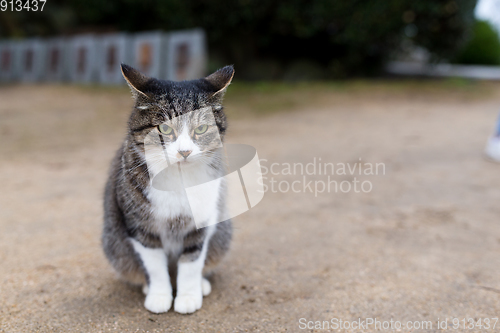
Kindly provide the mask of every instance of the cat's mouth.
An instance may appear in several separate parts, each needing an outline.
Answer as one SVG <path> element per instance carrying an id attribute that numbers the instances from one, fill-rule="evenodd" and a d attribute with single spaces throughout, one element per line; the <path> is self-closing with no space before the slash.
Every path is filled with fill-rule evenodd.
<path id="1" fill-rule="evenodd" d="M 195 164 L 196 160 L 197 159 L 193 158 L 189 157 L 191 158 L 182 159 L 178 159 L 177 163 L 182 166 L 187 166 Z"/>

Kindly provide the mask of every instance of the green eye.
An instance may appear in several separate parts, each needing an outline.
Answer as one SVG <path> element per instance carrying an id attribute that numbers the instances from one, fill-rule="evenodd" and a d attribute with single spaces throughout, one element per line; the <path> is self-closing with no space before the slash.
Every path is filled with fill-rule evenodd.
<path id="1" fill-rule="evenodd" d="M 169 126 L 164 124 L 162 124 L 158 126 L 158 130 L 163 134 L 167 135 L 171 135 L 173 133 L 173 129 Z"/>
<path id="2" fill-rule="evenodd" d="M 195 134 L 202 134 L 206 132 L 208 128 L 208 125 L 202 125 L 194 129 Z"/>

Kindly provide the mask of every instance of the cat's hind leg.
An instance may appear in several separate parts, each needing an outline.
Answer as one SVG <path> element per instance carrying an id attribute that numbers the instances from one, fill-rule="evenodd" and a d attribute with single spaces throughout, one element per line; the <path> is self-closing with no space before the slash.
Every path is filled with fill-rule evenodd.
<path id="1" fill-rule="evenodd" d="M 213 234 L 210 239 L 206 257 L 204 269 L 203 273 L 205 277 L 211 275 L 215 270 L 217 266 L 225 256 L 229 250 L 232 237 L 232 225 L 231 220 L 226 220 L 215 225 L 215 230 Z"/>

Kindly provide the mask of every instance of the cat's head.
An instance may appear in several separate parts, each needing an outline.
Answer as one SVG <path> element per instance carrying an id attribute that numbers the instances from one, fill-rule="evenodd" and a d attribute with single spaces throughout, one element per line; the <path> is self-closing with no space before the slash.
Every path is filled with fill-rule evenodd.
<path id="1" fill-rule="evenodd" d="M 223 111 L 222 102 L 223 96 L 234 75 L 234 70 L 232 66 L 227 66 L 204 78 L 188 81 L 177 82 L 161 80 L 148 77 L 128 65 L 122 65 L 122 73 L 131 89 L 135 103 L 134 108 L 129 120 L 129 144 L 135 145 L 142 151 L 150 149 L 149 153 L 156 159 L 161 159 L 161 154 L 167 154 L 170 163 L 178 163 L 189 164 L 204 160 L 215 150 L 221 146 L 227 126 L 226 118 Z"/>

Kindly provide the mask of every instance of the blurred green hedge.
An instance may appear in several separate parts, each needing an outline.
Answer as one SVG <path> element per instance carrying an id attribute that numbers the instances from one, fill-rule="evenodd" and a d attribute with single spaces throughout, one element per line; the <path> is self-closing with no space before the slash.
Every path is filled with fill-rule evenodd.
<path id="1" fill-rule="evenodd" d="M 473 36 L 460 52 L 454 62 L 464 64 L 498 65 L 500 65 L 500 40 L 497 32 L 488 22 L 479 20 L 475 22 L 473 30 Z"/>
<path id="2" fill-rule="evenodd" d="M 305 78 L 309 75 L 325 78 L 377 74 L 385 61 L 399 49 L 405 39 L 430 50 L 435 57 L 453 58 L 462 46 L 474 21 L 473 14 L 477 0 L 358 0 L 345 1 L 323 0 L 146 0 L 48 0 L 43 13 L 0 13 L 0 35 L 9 36 L 118 30 L 135 31 L 158 29 L 168 30 L 198 27 L 206 28 L 213 67 L 226 63 L 235 63 L 240 78 Z"/>

